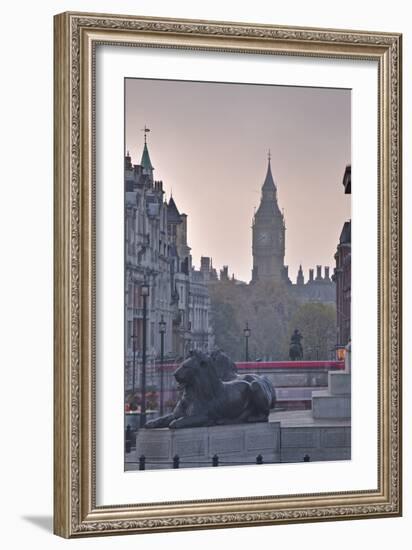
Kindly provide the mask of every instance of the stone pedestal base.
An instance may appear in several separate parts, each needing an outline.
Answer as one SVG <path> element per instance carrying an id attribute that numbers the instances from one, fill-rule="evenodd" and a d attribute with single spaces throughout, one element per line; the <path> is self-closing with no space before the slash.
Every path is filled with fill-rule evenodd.
<path id="1" fill-rule="evenodd" d="M 313 425 L 312 426 L 290 427 L 282 427 L 282 445 L 281 452 L 282 462 L 302 462 L 305 455 L 309 457 L 310 461 L 343 460 L 347 460 L 351 458 L 351 430 L 350 426 L 340 425 L 321 426 Z"/>
<path id="2" fill-rule="evenodd" d="M 169 469 L 173 467 L 173 458 L 177 455 L 179 459 L 179 468 L 212 466 L 213 457 L 217 455 L 219 462 L 219 466 L 242 464 L 255 464 L 257 455 L 262 455 L 264 463 L 280 462 L 280 422 L 269 422 L 266 423 L 245 424 L 199 428 L 191 428 L 172 430 L 168 428 L 160 429 L 138 430 L 136 442 L 136 463 L 143 454 L 146 462 L 146 469 Z"/>
<path id="3" fill-rule="evenodd" d="M 312 411 L 314 419 L 346 419 L 351 418 L 351 374 L 343 372 L 329 372 L 328 390 L 314 391 L 312 394 Z"/>

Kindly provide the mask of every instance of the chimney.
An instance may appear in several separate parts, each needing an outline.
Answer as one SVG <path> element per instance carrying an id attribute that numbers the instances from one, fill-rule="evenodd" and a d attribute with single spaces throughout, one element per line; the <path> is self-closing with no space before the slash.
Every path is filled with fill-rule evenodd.
<path id="1" fill-rule="evenodd" d="M 154 182 L 155 190 L 161 192 L 163 192 L 163 182 L 159 180 Z"/>
<path id="2" fill-rule="evenodd" d="M 131 156 L 130 155 L 130 154 L 128 150 L 127 153 L 125 157 L 125 169 L 128 170 L 132 170 Z"/>
<path id="3" fill-rule="evenodd" d="M 330 270 L 329 266 L 325 266 L 324 272 L 325 274 L 324 276 L 325 280 L 329 281 L 330 280 L 330 276 L 329 272 Z"/>
<path id="4" fill-rule="evenodd" d="M 223 266 L 223 267 L 220 272 L 220 280 L 226 281 L 229 280 L 228 271 L 228 266 Z"/>
<path id="5" fill-rule="evenodd" d="M 202 256 L 201 259 L 201 271 L 204 272 L 209 272 L 210 270 L 210 259 L 211 258 Z"/>
<path id="6" fill-rule="evenodd" d="M 309 269 L 309 282 L 313 282 L 314 278 L 314 269 L 312 268 L 313 269 Z"/>
<path id="7" fill-rule="evenodd" d="M 316 268 L 317 275 L 316 276 L 316 280 L 322 280 L 322 276 L 321 273 L 322 267 L 321 265 L 317 265 Z"/>
<path id="8" fill-rule="evenodd" d="M 182 226 L 182 231 L 184 244 L 187 245 L 187 215 L 184 213 L 181 214 Z"/>

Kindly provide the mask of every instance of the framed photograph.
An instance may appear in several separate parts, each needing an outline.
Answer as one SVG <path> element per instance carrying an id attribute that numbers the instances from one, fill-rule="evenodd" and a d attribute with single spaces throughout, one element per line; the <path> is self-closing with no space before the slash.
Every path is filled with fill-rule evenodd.
<path id="1" fill-rule="evenodd" d="M 64 12 L 55 17 L 55 313 L 54 531 L 64 537 L 229 527 L 401 515 L 401 38 L 399 34 Z"/>

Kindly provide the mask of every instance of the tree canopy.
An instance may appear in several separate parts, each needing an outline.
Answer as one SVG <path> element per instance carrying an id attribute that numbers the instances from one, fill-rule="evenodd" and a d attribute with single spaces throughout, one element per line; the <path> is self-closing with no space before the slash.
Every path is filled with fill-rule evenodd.
<path id="1" fill-rule="evenodd" d="M 268 281 L 248 285 L 231 281 L 220 281 L 209 284 L 212 310 L 212 322 L 215 338 L 215 346 L 227 352 L 235 361 L 245 360 L 245 344 L 244 329 L 247 322 L 251 332 L 249 340 L 249 360 L 288 360 L 290 338 L 294 329 L 298 328 L 303 336 L 304 359 L 330 359 L 336 336 L 336 327 L 335 310 L 333 306 L 315 302 L 303 303 L 294 296 L 287 284 Z"/>
<path id="2" fill-rule="evenodd" d="M 297 310 L 293 316 L 288 330 L 292 332 L 295 328 L 299 329 L 303 336 L 303 358 L 309 360 L 327 360 L 331 358 L 336 342 L 336 310 L 332 305 L 315 302 L 309 302 L 301 305 Z"/>

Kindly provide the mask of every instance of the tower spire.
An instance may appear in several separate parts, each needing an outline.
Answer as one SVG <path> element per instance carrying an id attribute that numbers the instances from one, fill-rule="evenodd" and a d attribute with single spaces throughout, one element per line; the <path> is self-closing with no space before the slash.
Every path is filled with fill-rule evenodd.
<path id="1" fill-rule="evenodd" d="M 296 284 L 301 285 L 305 284 L 304 283 L 304 276 L 302 268 L 302 265 L 300 264 L 297 276 Z"/>
<path id="2" fill-rule="evenodd" d="M 150 128 L 148 128 L 145 124 L 143 129 L 140 130 L 144 132 L 144 143 L 146 146 L 147 140 L 147 133 L 150 132 Z"/>
<path id="3" fill-rule="evenodd" d="M 276 192 L 276 186 L 272 175 L 271 168 L 271 153 L 269 148 L 268 153 L 268 162 L 267 171 L 263 186 L 262 187 L 262 191 Z"/>
<path id="4" fill-rule="evenodd" d="M 145 125 L 143 129 L 140 130 L 144 132 L 144 146 L 141 161 L 141 165 L 143 169 L 143 172 L 153 179 L 153 172 L 154 168 L 151 162 L 149 153 L 147 145 L 147 133 L 150 132 L 150 128 L 149 128 Z"/>
<path id="5" fill-rule="evenodd" d="M 254 215 L 252 226 L 252 244 L 253 262 L 252 281 L 267 279 L 282 281 L 289 281 L 286 266 L 284 265 L 285 249 L 285 229 L 284 218 L 279 208 L 277 200 L 277 192 L 276 185 L 271 170 L 271 153 L 269 148 L 267 155 L 267 170 L 262 189 L 260 204 Z"/>

